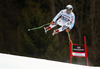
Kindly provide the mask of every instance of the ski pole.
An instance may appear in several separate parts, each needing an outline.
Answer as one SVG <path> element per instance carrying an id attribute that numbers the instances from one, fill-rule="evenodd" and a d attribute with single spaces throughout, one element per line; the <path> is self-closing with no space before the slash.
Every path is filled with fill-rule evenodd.
<path id="1" fill-rule="evenodd" d="M 71 40 L 69 32 L 67 32 L 69 38 L 71 42 L 71 44 L 73 44 L 72 40 Z"/>
<path id="2" fill-rule="evenodd" d="M 69 32 L 67 32 L 68 36 L 72 46 L 72 51 L 73 49 L 73 43 L 70 36 Z"/>
<path id="3" fill-rule="evenodd" d="M 29 31 L 39 29 L 45 26 L 51 24 L 49 23 L 43 25 L 42 26 L 30 29 L 27 30 Z"/>

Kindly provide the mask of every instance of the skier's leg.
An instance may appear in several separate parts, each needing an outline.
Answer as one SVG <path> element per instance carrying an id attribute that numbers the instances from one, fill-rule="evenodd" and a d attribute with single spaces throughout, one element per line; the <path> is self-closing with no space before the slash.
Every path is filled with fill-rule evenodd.
<path id="1" fill-rule="evenodd" d="M 48 27 L 44 27 L 45 33 L 47 33 L 47 31 L 48 31 L 55 27 L 57 25 L 49 25 Z"/>
<path id="2" fill-rule="evenodd" d="M 63 31 L 68 28 L 68 27 L 64 25 L 64 26 L 61 27 L 55 30 L 54 31 L 52 34 L 53 36 L 58 33 Z"/>

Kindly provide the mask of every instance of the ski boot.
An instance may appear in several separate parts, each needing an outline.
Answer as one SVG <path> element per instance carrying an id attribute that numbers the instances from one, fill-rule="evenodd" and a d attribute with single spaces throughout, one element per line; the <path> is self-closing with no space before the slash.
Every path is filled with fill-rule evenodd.
<path id="1" fill-rule="evenodd" d="M 47 33 L 47 31 L 45 27 L 44 28 L 45 33 Z"/>
<path id="2" fill-rule="evenodd" d="M 51 27 L 44 27 L 45 34 L 46 32 L 47 34 L 47 31 L 51 30 Z"/>
<path id="3" fill-rule="evenodd" d="M 59 32 L 58 28 L 57 30 L 54 30 L 52 34 L 53 36 Z"/>

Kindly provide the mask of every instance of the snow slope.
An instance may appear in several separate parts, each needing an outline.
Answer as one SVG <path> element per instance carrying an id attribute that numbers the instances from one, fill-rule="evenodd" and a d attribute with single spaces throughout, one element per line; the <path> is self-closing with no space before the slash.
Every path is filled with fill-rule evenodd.
<path id="1" fill-rule="evenodd" d="M 17 56 L 6 54 L 4 54 L 0 53 L 0 69 L 100 69 L 100 67 L 94 67 L 84 66 L 72 64 L 65 63 L 53 61 L 51 61 L 43 59 L 29 58 L 27 57 Z"/>

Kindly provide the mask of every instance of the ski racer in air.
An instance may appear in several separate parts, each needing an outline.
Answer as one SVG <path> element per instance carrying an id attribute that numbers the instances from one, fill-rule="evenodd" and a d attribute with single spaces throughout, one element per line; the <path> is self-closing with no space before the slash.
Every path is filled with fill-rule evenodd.
<path id="1" fill-rule="evenodd" d="M 65 9 L 61 10 L 54 18 L 48 27 L 44 27 L 45 33 L 47 33 L 47 31 L 51 30 L 53 28 L 58 25 L 61 27 L 53 31 L 52 35 L 54 36 L 56 34 L 65 30 L 67 31 L 65 32 L 69 32 L 74 26 L 75 20 L 75 14 L 71 11 L 73 11 L 73 9 L 72 5 L 67 5 Z"/>

